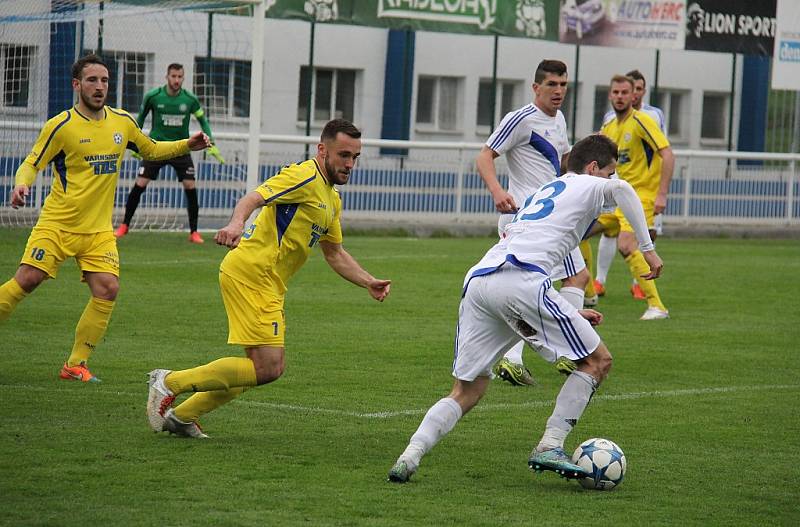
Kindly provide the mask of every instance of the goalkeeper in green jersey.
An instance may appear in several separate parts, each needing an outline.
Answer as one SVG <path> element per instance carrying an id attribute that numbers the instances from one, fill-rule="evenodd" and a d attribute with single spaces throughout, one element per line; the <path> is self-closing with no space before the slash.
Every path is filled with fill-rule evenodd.
<path id="1" fill-rule="evenodd" d="M 182 88 L 184 77 L 184 69 L 181 64 L 173 63 L 168 66 L 166 78 L 168 84 L 153 89 L 145 94 L 137 120 L 141 128 L 148 113 L 152 112 L 151 138 L 158 141 L 171 141 L 189 138 L 189 116 L 194 115 L 206 136 L 212 137 L 211 130 L 198 98 L 190 91 Z M 182 183 L 186 196 L 190 230 L 189 242 L 203 243 L 203 239 L 197 231 L 199 206 L 195 181 L 195 169 L 191 156 L 187 154 L 172 159 L 161 161 L 142 161 L 135 183 L 128 195 L 123 223 L 116 229 L 115 236 L 119 238 L 126 235 L 142 195 L 150 182 L 157 179 L 161 168 L 165 165 L 171 165 L 176 172 L 178 180 Z M 216 146 L 212 145 L 207 151 L 221 163 L 225 162 Z"/>

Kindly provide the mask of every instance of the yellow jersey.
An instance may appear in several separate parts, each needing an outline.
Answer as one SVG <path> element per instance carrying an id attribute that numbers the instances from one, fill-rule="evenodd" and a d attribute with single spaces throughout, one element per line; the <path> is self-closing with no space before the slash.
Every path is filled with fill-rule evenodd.
<path id="1" fill-rule="evenodd" d="M 660 181 L 660 156 L 657 151 L 670 146 L 669 141 L 652 118 L 644 112 L 633 110 L 624 121 L 620 122 L 616 117 L 602 127 L 601 132 L 616 142 L 618 146 L 618 159 L 616 171 L 620 178 L 631 184 L 639 195 L 654 199 L 657 193 Z"/>
<path id="2" fill-rule="evenodd" d="M 342 243 L 342 234 L 340 220 L 342 204 L 337 190 L 325 178 L 315 158 L 307 161 L 287 166 L 255 189 L 264 199 L 264 206 L 254 222 L 243 235 L 238 246 L 227 254 L 220 267 L 220 271 L 239 281 L 259 289 L 266 287 L 281 295 L 285 293 L 288 281 L 306 261 L 313 246 L 320 240 L 336 243 Z"/>
<path id="3" fill-rule="evenodd" d="M 52 161 L 54 176 L 50 192 L 45 202 L 36 226 L 51 227 L 74 233 L 92 233 L 112 230 L 112 213 L 120 166 L 126 147 L 139 152 L 146 159 L 169 159 L 189 152 L 187 140 L 172 142 L 156 142 L 142 133 L 136 122 L 127 112 L 105 106 L 103 119 L 95 120 L 84 116 L 74 107 L 47 121 L 32 149 L 17 172 L 17 183 L 27 179 L 24 175 L 41 171 Z"/>

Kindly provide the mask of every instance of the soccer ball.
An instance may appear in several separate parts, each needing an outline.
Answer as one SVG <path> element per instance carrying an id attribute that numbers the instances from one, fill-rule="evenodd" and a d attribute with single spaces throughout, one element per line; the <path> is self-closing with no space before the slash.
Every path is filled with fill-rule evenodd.
<path id="1" fill-rule="evenodd" d="M 572 457 L 573 462 L 588 472 L 592 474 L 592 477 L 582 478 L 578 480 L 583 487 L 591 489 L 604 490 L 611 490 L 621 483 L 626 471 L 627 462 L 624 454 L 620 447 L 612 441 L 601 438 L 593 438 L 585 441 L 578 446 Z"/>

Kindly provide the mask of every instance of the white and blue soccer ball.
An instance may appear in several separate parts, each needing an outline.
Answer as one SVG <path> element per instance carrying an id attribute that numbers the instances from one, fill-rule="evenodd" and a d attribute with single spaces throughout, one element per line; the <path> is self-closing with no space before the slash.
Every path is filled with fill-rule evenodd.
<path id="1" fill-rule="evenodd" d="M 572 457 L 573 462 L 591 474 L 593 476 L 577 480 L 584 488 L 603 490 L 611 490 L 620 484 L 624 477 L 627 466 L 626 458 L 620 447 L 611 440 L 600 438 L 593 438 L 585 441 L 578 446 Z"/>

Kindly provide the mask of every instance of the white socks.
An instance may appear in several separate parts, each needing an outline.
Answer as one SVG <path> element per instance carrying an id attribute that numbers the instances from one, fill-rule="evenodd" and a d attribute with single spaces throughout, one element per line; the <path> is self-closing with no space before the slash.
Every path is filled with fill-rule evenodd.
<path id="1" fill-rule="evenodd" d="M 411 438 L 408 446 L 400 457 L 408 463 L 410 470 L 415 471 L 423 455 L 432 449 L 455 425 L 462 416 L 462 410 L 459 404 L 452 398 L 442 398 L 429 409 L 418 428 Z"/>
<path id="2" fill-rule="evenodd" d="M 580 418 L 597 387 L 599 383 L 590 375 L 581 371 L 574 371 L 565 381 L 557 397 L 554 410 L 547 422 L 545 432 L 536 449 L 539 452 L 556 448 L 563 448 L 564 440 Z"/>
<path id="3" fill-rule="evenodd" d="M 605 284 L 611 266 L 615 255 L 617 251 L 617 239 L 602 235 L 598 243 L 597 260 L 597 266 L 596 279 L 602 283 Z"/>
<path id="4" fill-rule="evenodd" d="M 514 364 L 523 365 L 522 354 L 524 346 L 524 341 L 519 341 L 503 356 Z"/>
<path id="5" fill-rule="evenodd" d="M 565 299 L 570 304 L 578 310 L 583 309 L 584 305 L 583 306 L 585 293 L 584 289 L 580 289 L 575 287 L 561 287 L 559 292 Z"/>

